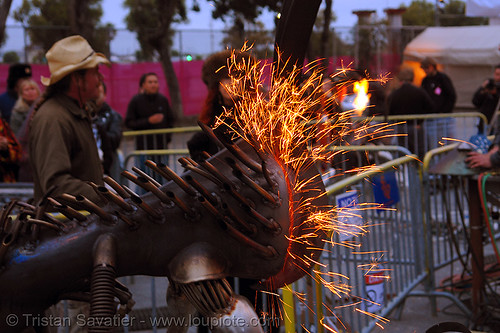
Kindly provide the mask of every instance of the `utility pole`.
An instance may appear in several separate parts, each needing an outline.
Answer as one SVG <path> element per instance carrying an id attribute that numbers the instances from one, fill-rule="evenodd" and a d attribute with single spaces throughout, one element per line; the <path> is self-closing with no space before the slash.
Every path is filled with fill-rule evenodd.
<path id="1" fill-rule="evenodd" d="M 439 3 L 442 1 L 438 0 L 435 0 L 435 14 L 434 16 L 435 26 L 440 26 L 439 13 Z"/>

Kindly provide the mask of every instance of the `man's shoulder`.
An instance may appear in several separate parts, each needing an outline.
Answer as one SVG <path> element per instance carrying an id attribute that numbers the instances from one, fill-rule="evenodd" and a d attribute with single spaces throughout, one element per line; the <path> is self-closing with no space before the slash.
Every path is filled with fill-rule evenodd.
<path id="1" fill-rule="evenodd" d="M 37 118 L 40 120 L 45 119 L 49 121 L 57 122 L 67 118 L 71 115 L 65 108 L 63 104 L 56 98 L 50 98 L 43 103 L 36 112 L 33 121 Z"/>

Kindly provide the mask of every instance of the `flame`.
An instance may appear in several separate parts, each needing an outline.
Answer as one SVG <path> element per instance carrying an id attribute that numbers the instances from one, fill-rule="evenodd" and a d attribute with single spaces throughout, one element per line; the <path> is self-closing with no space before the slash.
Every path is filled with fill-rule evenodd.
<path id="1" fill-rule="evenodd" d="M 283 59 L 279 59 L 277 63 L 271 64 L 250 60 L 237 61 L 234 52 L 227 64 L 232 82 L 224 87 L 233 99 L 234 107 L 226 110 L 217 120 L 215 126 L 223 124 L 232 129 L 233 135 L 241 138 L 253 145 L 256 149 L 271 155 L 282 165 L 284 171 L 293 170 L 298 174 L 312 165 L 319 162 L 328 163 L 337 154 L 343 154 L 342 150 L 331 150 L 330 145 L 320 143 L 327 142 L 336 142 L 339 146 L 347 136 L 363 139 L 371 140 L 375 137 L 385 137 L 390 130 L 386 124 L 373 125 L 367 121 L 357 121 L 355 125 L 351 119 L 365 109 L 368 103 L 368 80 L 354 82 L 354 90 L 357 94 L 356 101 L 357 109 L 339 112 L 325 122 L 324 115 L 319 111 L 321 107 L 322 81 L 323 75 L 314 64 L 304 71 L 307 78 L 300 85 L 296 84 L 303 71 L 299 67 L 290 74 L 279 73 L 272 78 L 269 88 L 264 85 L 263 74 L 269 65 L 271 74 Z M 290 215 L 300 214 L 309 216 L 304 224 L 314 226 L 310 232 L 290 239 L 290 243 L 301 242 L 315 248 L 314 242 L 319 232 L 325 232 L 331 235 L 345 233 L 358 237 L 367 233 L 367 225 L 353 226 L 337 220 L 338 209 L 334 206 L 324 207 L 314 207 L 312 198 L 298 202 L 291 203 Z M 337 283 L 328 282 L 323 276 L 340 276 L 333 272 L 316 272 L 315 280 L 339 297 L 350 294 L 351 288 L 341 281 Z M 338 85 L 332 99 L 341 100 L 346 91 L 345 87 L 353 82 L 344 82 Z M 309 180 L 291 182 L 295 185 L 291 190 L 298 193 L 303 193 Z M 295 261 L 319 265 L 310 258 L 293 253 L 288 253 Z M 355 250 L 361 246 L 358 242 L 351 240 L 339 244 Z M 379 205 L 371 204 L 360 209 L 382 209 Z M 295 293 L 296 297 L 305 301 L 305 297 Z M 245 52 L 249 50 L 245 45 L 241 51 Z M 345 73 L 348 69 L 343 69 L 337 75 Z M 326 241 L 336 245 L 332 239 Z"/>
<path id="2" fill-rule="evenodd" d="M 361 116 L 368 105 L 370 98 L 371 94 L 368 94 L 368 88 L 369 84 L 367 79 L 363 79 L 360 81 L 356 81 L 353 86 L 353 90 L 356 95 L 354 102 L 356 113 L 359 116 Z"/>

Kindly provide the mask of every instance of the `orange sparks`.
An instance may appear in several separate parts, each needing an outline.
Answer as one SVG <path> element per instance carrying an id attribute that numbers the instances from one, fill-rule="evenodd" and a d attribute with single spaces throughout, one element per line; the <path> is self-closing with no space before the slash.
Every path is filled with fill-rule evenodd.
<path id="1" fill-rule="evenodd" d="M 321 112 L 320 95 L 324 93 L 322 87 L 323 74 L 313 65 L 307 71 L 307 77 L 300 85 L 296 84 L 302 69 L 298 69 L 290 74 L 273 77 L 269 87 L 265 86 L 263 76 L 266 66 L 270 66 L 273 74 L 273 64 L 265 64 L 258 61 L 237 62 L 233 54 L 232 60 L 227 63 L 232 82 L 224 87 L 233 98 L 235 106 L 218 118 L 216 126 L 223 124 L 231 128 L 235 135 L 252 144 L 257 150 L 271 155 L 283 166 L 283 170 L 293 170 L 297 174 L 317 163 L 327 163 L 337 154 L 342 153 L 342 149 L 333 149 L 333 143 L 341 145 L 345 137 L 366 138 L 370 141 L 375 137 L 387 137 L 389 130 L 387 124 L 372 124 L 367 120 L 356 120 L 355 115 L 360 116 L 368 105 L 369 97 L 367 80 L 341 83 L 333 93 L 333 99 L 341 100 L 347 84 L 353 84 L 353 90 L 357 95 L 355 100 L 356 110 L 339 112 L 326 120 Z M 338 219 L 340 213 L 344 216 L 359 216 L 359 209 L 380 209 L 380 205 L 358 205 L 355 210 L 334 207 L 315 207 L 310 199 L 305 199 L 299 202 L 290 202 L 290 215 L 300 214 L 308 217 L 301 227 L 307 226 L 308 232 L 297 237 L 290 237 L 290 243 L 299 242 L 315 248 L 314 241 L 320 233 L 330 235 L 330 243 L 335 246 L 333 235 L 345 234 L 348 238 L 339 244 L 352 249 L 358 249 L 360 245 L 349 238 L 364 236 L 368 232 L 367 225 L 352 225 Z M 334 295 L 341 298 L 350 294 L 353 288 L 340 280 L 350 278 L 331 271 L 327 273 L 317 270 L 312 278 L 319 282 Z M 320 264 L 309 257 L 288 253 L 295 262 L 307 262 L 311 265 Z M 304 193 L 308 180 L 292 182 L 294 187 L 290 189 L 296 193 Z M 365 311 L 357 310 L 381 321 L 386 319 Z M 293 292 L 296 298 L 305 303 L 306 296 Z M 354 172 L 361 172 L 365 168 L 357 168 Z M 318 190 L 318 195 L 326 194 Z M 245 45 L 242 51 L 248 50 Z M 287 174 L 290 178 L 295 176 Z"/>

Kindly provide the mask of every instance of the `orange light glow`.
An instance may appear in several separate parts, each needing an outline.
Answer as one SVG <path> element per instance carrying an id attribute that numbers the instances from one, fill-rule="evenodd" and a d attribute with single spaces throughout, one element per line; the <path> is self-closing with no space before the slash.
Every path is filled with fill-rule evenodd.
<path id="1" fill-rule="evenodd" d="M 356 96 L 354 100 L 354 104 L 356 109 L 356 115 L 361 116 L 368 105 L 370 98 L 370 94 L 368 94 L 368 89 L 369 85 L 368 80 L 364 79 L 360 80 L 362 81 L 358 81 L 354 82 L 353 89 L 354 93 L 356 93 Z"/>

